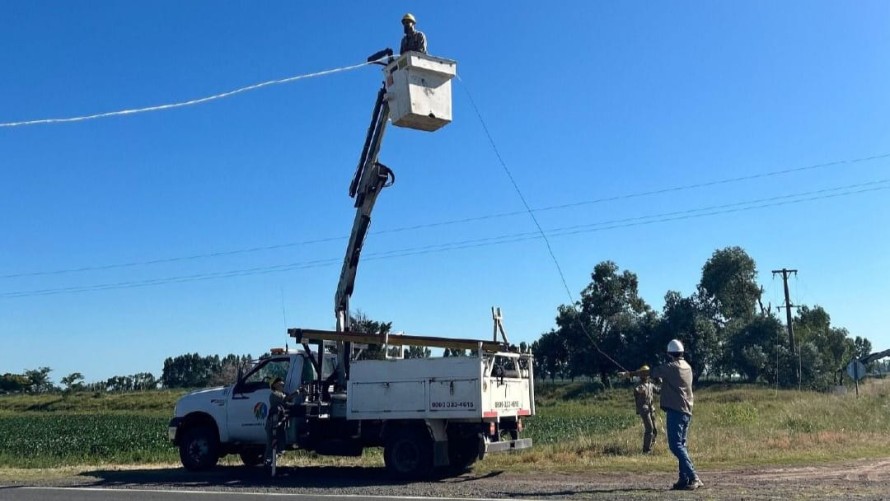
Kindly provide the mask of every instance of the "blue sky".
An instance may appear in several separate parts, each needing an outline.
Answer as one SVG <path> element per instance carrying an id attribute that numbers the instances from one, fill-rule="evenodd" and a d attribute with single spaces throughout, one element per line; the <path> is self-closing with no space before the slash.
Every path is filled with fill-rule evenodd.
<path id="1" fill-rule="evenodd" d="M 890 291 L 888 223 L 890 164 L 890 30 L 890 5 L 885 2 L 563 2 L 425 2 L 421 3 L 297 2 L 100 2 L 4 2 L 0 6 L 0 122 L 75 116 L 183 101 L 279 78 L 355 64 L 382 47 L 399 47 L 401 14 L 413 11 L 433 54 L 457 60 L 461 81 L 454 81 L 454 122 L 434 134 L 390 127 L 380 156 L 398 178 L 379 198 L 351 306 L 408 333 L 485 338 L 491 335 L 490 306 L 500 305 L 511 341 L 532 341 L 552 327 L 557 306 L 570 300 L 543 241 L 535 238 L 493 244 L 487 239 L 537 231 L 528 214 L 501 216 L 524 208 L 495 154 L 469 98 L 476 103 L 495 145 L 531 208 L 574 206 L 537 212 L 572 294 L 577 297 L 596 263 L 609 259 L 639 275 L 642 296 L 658 310 L 668 289 L 691 294 L 706 260 L 716 249 L 739 244 L 756 260 L 768 302 L 781 303 L 781 283 L 769 270 L 786 267 L 800 270 L 791 283 L 792 302 L 826 307 L 834 324 L 871 339 L 875 348 L 887 349 L 890 339 L 883 316 Z M 164 357 L 190 352 L 257 354 L 286 342 L 285 327 L 334 328 L 333 296 L 354 211 L 346 190 L 358 158 L 381 77 L 377 67 L 266 88 L 193 107 L 76 123 L 0 128 L 0 373 L 50 366 L 55 380 L 77 370 L 89 381 L 146 371 L 159 377 Z M 745 177 L 750 179 L 634 197 L 630 195 Z M 105 290 L 38 294 L 34 292 L 121 283 Z"/>

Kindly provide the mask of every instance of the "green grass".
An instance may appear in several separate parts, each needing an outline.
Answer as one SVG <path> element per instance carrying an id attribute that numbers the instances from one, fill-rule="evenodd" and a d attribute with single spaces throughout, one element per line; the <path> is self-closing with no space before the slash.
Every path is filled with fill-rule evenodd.
<path id="1" fill-rule="evenodd" d="M 690 452 L 698 468 L 712 469 L 817 463 L 857 458 L 885 457 L 890 445 L 890 381 L 870 381 L 862 387 L 862 397 L 776 390 L 760 386 L 710 386 L 696 391 L 695 413 L 689 437 Z M 52 468 L 80 465 L 177 463 L 177 452 L 165 438 L 167 424 L 180 391 L 108 395 L 98 394 L 23 396 L 0 396 L 0 468 Z M 661 440 L 653 455 L 640 455 L 642 431 L 629 387 L 604 391 L 595 383 L 541 384 L 536 397 L 537 416 L 525 420 L 525 436 L 535 439 L 535 447 L 519 454 L 491 454 L 475 468 L 482 472 L 496 469 L 570 471 L 672 471 L 677 464 Z M 380 451 L 371 449 L 361 458 L 319 458 L 312 454 L 291 454 L 289 460 L 305 464 L 341 464 L 381 465 Z M 664 415 L 659 412 L 660 429 L 664 427 Z"/>
<path id="2" fill-rule="evenodd" d="M 782 390 L 750 385 L 712 386 L 697 390 L 689 441 L 690 453 L 698 468 L 717 469 L 819 463 L 856 459 L 886 457 L 890 442 L 890 381 L 870 381 L 863 387 L 860 399 L 851 393 L 838 395 Z M 578 417 L 585 414 L 595 421 L 604 417 L 614 419 L 612 429 L 601 432 L 563 434 L 558 441 L 542 440 L 530 451 L 515 455 L 490 456 L 477 468 L 486 470 L 508 468 L 512 470 L 593 471 L 673 471 L 677 463 L 661 440 L 652 455 L 641 455 L 642 426 L 633 413 L 633 398 L 629 386 L 572 401 L 558 400 L 575 386 L 571 384 L 559 389 L 548 389 L 539 393 L 538 419 L 547 420 L 550 415 Z M 659 428 L 664 429 L 664 414 L 658 412 Z M 625 428 L 623 420 L 629 415 L 633 420 Z M 533 429 L 533 420 L 529 420 L 528 429 Z"/>
<path id="3" fill-rule="evenodd" d="M 71 394 L 9 395 L 0 395 L 0 414 L 9 413 L 32 412 L 75 412 L 82 413 L 123 411 L 128 412 L 152 412 L 170 415 L 176 400 L 187 392 L 180 390 L 166 390 L 164 391 L 154 391 L 123 393 L 94 393 L 90 392 Z"/>

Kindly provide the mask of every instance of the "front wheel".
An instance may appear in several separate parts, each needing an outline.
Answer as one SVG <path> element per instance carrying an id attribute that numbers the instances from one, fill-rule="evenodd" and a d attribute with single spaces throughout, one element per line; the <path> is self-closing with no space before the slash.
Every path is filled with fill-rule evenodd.
<path id="1" fill-rule="evenodd" d="M 199 426 L 187 430 L 184 435 L 179 448 L 181 462 L 185 468 L 191 471 L 196 471 L 205 470 L 214 467 L 217 463 L 219 459 L 219 444 L 215 431 L 208 427 L 204 426 Z"/>
<path id="2" fill-rule="evenodd" d="M 255 449 L 250 449 L 242 450 L 239 455 L 243 464 L 247 466 L 256 466 L 262 464 L 264 457 L 264 450 L 259 448 Z"/>
<path id="3" fill-rule="evenodd" d="M 386 468 L 392 476 L 402 479 L 424 477 L 431 472 L 433 463 L 432 459 L 432 445 L 430 436 L 422 430 L 408 429 L 399 432 L 388 440 L 384 448 L 384 460 Z"/>

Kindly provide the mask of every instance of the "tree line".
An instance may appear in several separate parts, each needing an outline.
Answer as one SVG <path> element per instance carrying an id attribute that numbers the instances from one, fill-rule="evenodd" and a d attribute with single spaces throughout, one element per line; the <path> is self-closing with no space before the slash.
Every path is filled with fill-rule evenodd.
<path id="1" fill-rule="evenodd" d="M 115 376 L 101 381 L 86 383 L 83 374 L 79 372 L 74 372 L 60 379 L 61 386 L 55 384 L 50 377 L 52 369 L 48 367 L 41 367 L 37 369 L 26 370 L 21 374 L 7 373 L 0 375 L 0 394 L 7 393 L 66 393 L 87 391 L 92 392 L 119 392 L 152 390 L 158 388 L 159 382 L 152 373 L 145 372 L 122 376 Z"/>
<path id="2" fill-rule="evenodd" d="M 123 376 L 116 376 L 97 382 L 85 383 L 83 373 L 75 372 L 61 378 L 61 386 L 54 384 L 50 376 L 52 368 L 42 367 L 18 374 L 8 373 L 0 375 L 0 393 L 60 393 L 83 392 L 119 392 L 221 386 L 231 384 L 236 380 L 239 369 L 248 369 L 254 359 L 249 355 L 203 355 L 192 353 L 165 358 L 159 379 L 149 372 Z M 391 331 L 392 323 L 372 320 L 362 312 L 358 312 L 351 317 L 351 330 L 355 332 L 385 335 Z M 428 358 L 433 354 L 427 347 L 407 346 L 402 351 L 403 358 Z M 359 359 L 384 359 L 383 346 L 371 344 L 362 350 Z M 447 352 L 444 356 L 465 356 L 466 352 L 455 350 Z M 389 356 L 398 356 L 399 347 L 389 347 Z"/>
<path id="3" fill-rule="evenodd" d="M 741 247 L 728 247 L 714 252 L 704 265 L 695 291 L 687 297 L 676 291 L 667 291 L 662 311 L 655 311 L 639 296 L 637 275 L 608 260 L 597 264 L 591 274 L 591 280 L 575 304 L 558 306 L 554 327 L 532 344 L 537 374 L 549 378 L 599 377 L 608 386 L 610 377 L 623 368 L 632 369 L 665 361 L 665 347 L 670 339 L 683 341 L 696 380 L 704 376 L 713 379 L 742 379 L 749 382 L 760 381 L 781 386 L 823 389 L 842 382 L 845 367 L 852 359 L 867 356 L 871 351 L 871 343 L 864 337 L 854 337 L 844 328 L 832 325 L 828 312 L 820 306 L 801 306 L 792 318 L 795 336 L 794 350 L 784 326 L 778 316 L 780 309 L 763 303 L 763 288 L 758 285 L 756 263 Z"/>
<path id="4" fill-rule="evenodd" d="M 739 246 L 716 250 L 704 265 L 695 291 L 687 297 L 676 291 L 666 292 L 662 311 L 654 311 L 639 294 L 637 275 L 609 260 L 597 264 L 577 303 L 557 306 L 555 326 L 532 344 L 536 376 L 547 378 L 573 379 L 584 376 L 600 378 L 606 386 L 616 371 L 664 361 L 667 342 L 675 338 L 683 341 L 696 381 L 703 377 L 764 383 L 821 390 L 842 382 L 846 365 L 853 359 L 869 355 L 872 345 L 865 337 L 851 336 L 847 329 L 833 325 L 829 314 L 822 306 L 800 306 L 793 316 L 794 348 L 779 317 L 780 309 L 763 302 L 763 288 L 758 284 L 756 262 Z M 230 384 L 251 360 L 249 355 L 202 356 L 196 353 L 165 358 L 160 378 L 147 373 L 113 377 L 103 381 L 85 384 L 83 374 L 76 372 L 61 378 L 61 388 L 52 383 L 48 366 L 0 376 L 0 393 L 33 393 L 87 391 L 104 392 L 148 390 L 162 388 L 192 388 Z M 360 311 L 350 317 L 352 331 L 381 335 L 391 332 L 392 322 L 375 321 Z M 362 349 L 359 359 L 385 359 L 384 347 L 372 344 Z M 405 347 L 402 354 L 406 358 L 431 357 L 429 347 Z M 445 349 L 443 356 L 468 356 L 464 350 Z M 890 364 L 874 362 L 867 369 L 888 371 Z M 399 347 L 389 347 L 387 355 L 398 356 Z"/>

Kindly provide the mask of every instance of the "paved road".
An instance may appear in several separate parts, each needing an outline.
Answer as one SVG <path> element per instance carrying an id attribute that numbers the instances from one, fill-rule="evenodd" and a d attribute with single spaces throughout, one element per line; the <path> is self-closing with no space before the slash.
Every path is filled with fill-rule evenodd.
<path id="1" fill-rule="evenodd" d="M 669 491 L 675 472 L 603 473 L 589 472 L 543 473 L 495 471 L 466 473 L 456 477 L 400 483 L 387 477 L 383 468 L 338 466 L 332 467 L 287 467 L 273 480 L 260 468 L 221 466 L 207 472 L 193 473 L 178 467 L 154 467 L 90 469 L 38 479 L 31 475 L 24 478 L 7 475 L 0 477 L 0 501 L 186 501 L 255 501 L 266 498 L 293 501 L 330 501 L 334 499 L 410 500 L 539 499 L 550 501 L 576 499 L 652 501 L 697 499 L 744 500 L 828 499 L 889 500 L 890 462 L 889 458 L 866 460 L 849 460 L 823 465 L 730 470 L 705 470 L 701 472 L 708 487 L 697 493 Z"/>
<path id="2" fill-rule="evenodd" d="M 341 494 L 332 495 L 276 493 L 260 492 L 255 493 L 169 490 L 151 490 L 91 488 L 17 487 L 0 487 L 0 501 L 115 501 L 124 499 L 128 501 L 192 501 L 197 498 L 203 501 L 256 501 L 269 496 L 276 500 L 289 501 L 330 501 L 334 499 L 348 498 L 375 501 L 408 500 L 422 500 L 439 501 L 459 499 L 464 501 L 468 498 L 381 496 L 372 497 L 357 495 L 345 496 Z"/>

